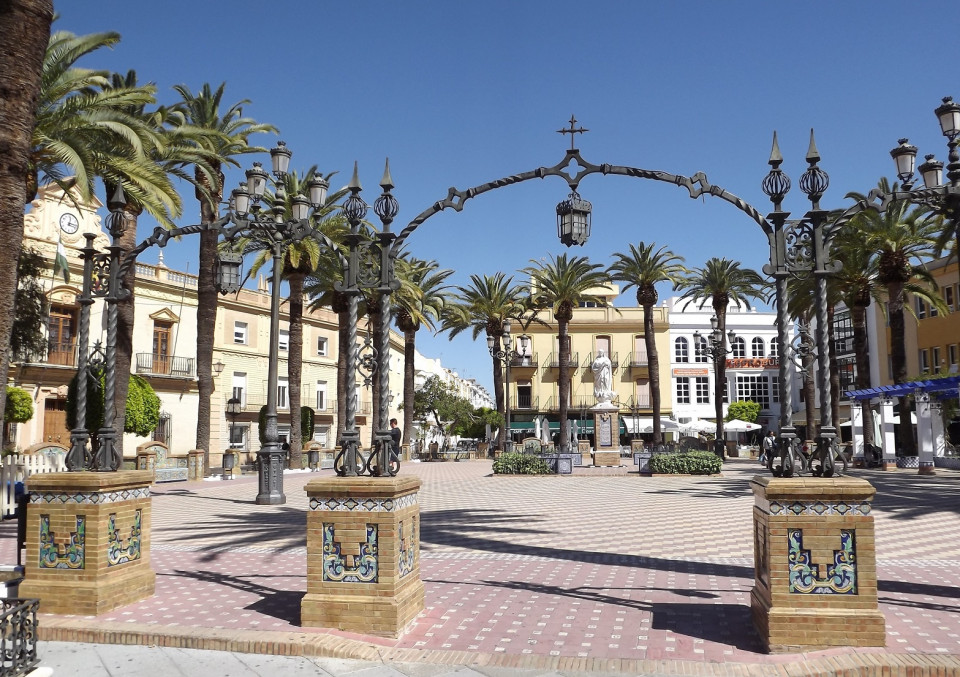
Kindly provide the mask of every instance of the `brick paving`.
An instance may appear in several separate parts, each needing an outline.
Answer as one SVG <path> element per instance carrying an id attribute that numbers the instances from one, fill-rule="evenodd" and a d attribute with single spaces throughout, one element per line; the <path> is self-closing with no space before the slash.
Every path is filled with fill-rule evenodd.
<path id="1" fill-rule="evenodd" d="M 158 584 L 154 597 L 93 618 L 42 614 L 40 629 L 50 637 L 362 658 L 576 669 L 644 670 L 668 673 L 774 674 L 763 670 L 792 670 L 801 663 L 834 673 L 865 661 L 941 660 L 960 675 L 960 472 L 938 470 L 936 477 L 919 477 L 915 471 L 852 471 L 878 487 L 875 509 L 880 605 L 887 621 L 886 649 L 846 649 L 773 656 L 763 653 L 750 621 L 749 596 L 752 585 L 752 496 L 747 482 L 760 468 L 755 462 L 730 460 L 719 477 L 641 477 L 625 470 L 557 477 L 494 477 L 488 461 L 406 464 L 401 472 L 421 477 L 421 573 L 426 589 L 426 610 L 398 641 L 299 626 L 299 603 L 305 587 L 306 472 L 285 475 L 286 506 L 255 506 L 256 479 L 168 484 L 154 487 L 152 553 Z M 0 524 L 0 561 L 14 562 L 15 524 Z"/>

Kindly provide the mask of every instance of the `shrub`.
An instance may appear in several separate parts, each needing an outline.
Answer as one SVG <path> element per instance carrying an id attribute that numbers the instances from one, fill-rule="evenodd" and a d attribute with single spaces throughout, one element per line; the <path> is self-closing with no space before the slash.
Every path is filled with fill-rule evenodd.
<path id="1" fill-rule="evenodd" d="M 513 452 L 511 453 L 505 453 L 495 460 L 493 464 L 493 470 L 494 474 L 522 474 L 533 475 L 550 474 L 549 466 L 543 459 L 537 456 Z"/>
<path id="2" fill-rule="evenodd" d="M 144 437 L 150 434 L 159 423 L 160 409 L 160 400 L 150 384 L 142 376 L 130 375 L 129 380 L 128 393 L 125 410 L 124 431 Z M 87 378 L 87 429 L 94 435 L 104 424 L 104 376 L 102 373 L 93 378 Z M 67 423 L 69 429 L 77 428 L 76 411 L 77 378 L 75 374 L 69 385 L 66 405 Z"/>
<path id="3" fill-rule="evenodd" d="M 652 472 L 658 474 L 680 474 L 703 475 L 719 473 L 722 466 L 722 459 L 711 451 L 691 451 L 686 453 L 655 454 L 650 458 L 649 466 Z"/>
<path id="4" fill-rule="evenodd" d="M 28 421 L 33 417 L 33 404 L 31 395 L 25 390 L 18 387 L 6 386 L 6 406 L 4 412 L 4 423 L 20 423 Z"/>

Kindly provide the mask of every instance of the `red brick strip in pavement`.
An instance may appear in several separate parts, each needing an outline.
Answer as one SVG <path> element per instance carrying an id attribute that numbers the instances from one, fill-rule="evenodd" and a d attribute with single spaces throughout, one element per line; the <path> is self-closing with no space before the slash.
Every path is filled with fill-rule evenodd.
<path id="1" fill-rule="evenodd" d="M 879 487 L 875 506 L 881 609 L 887 618 L 887 649 L 845 649 L 775 656 L 763 654 L 749 618 L 749 591 L 752 586 L 751 495 L 746 482 L 759 466 L 730 461 L 720 478 L 641 478 L 636 475 L 555 477 L 490 477 L 489 462 L 407 464 L 403 470 L 423 479 L 421 574 L 426 586 L 426 610 L 399 641 L 299 626 L 299 601 L 305 589 L 305 474 L 285 475 L 286 506 L 254 506 L 255 480 L 162 485 L 154 490 L 153 563 L 158 575 L 156 596 L 94 618 L 41 615 L 40 638 L 177 646 L 274 653 L 516 667 L 658 672 L 665 674 L 868 674 L 960 674 L 960 562 L 956 534 L 960 532 L 960 474 L 942 472 L 932 479 L 904 473 L 862 473 Z M 12 559 L 9 525 L 0 526 L 0 552 Z"/>

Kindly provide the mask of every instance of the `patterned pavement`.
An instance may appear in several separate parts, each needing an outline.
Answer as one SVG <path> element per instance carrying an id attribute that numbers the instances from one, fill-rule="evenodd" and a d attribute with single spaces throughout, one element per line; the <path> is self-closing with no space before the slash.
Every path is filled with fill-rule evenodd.
<path id="1" fill-rule="evenodd" d="M 454 657 L 458 651 L 490 657 L 676 661 L 718 664 L 765 664 L 876 653 L 960 655 L 960 473 L 939 470 L 935 477 L 920 477 L 913 471 L 852 471 L 878 487 L 874 504 L 881 608 L 887 619 L 887 649 L 839 649 L 800 655 L 764 655 L 750 621 L 749 596 L 752 585 L 752 496 L 747 482 L 760 470 L 756 462 L 730 460 L 719 477 L 639 477 L 636 473 L 538 477 L 494 477 L 488 461 L 406 464 L 401 472 L 421 477 L 421 573 L 426 589 L 426 610 L 402 638 L 393 640 L 299 627 L 299 601 L 305 589 L 305 526 L 307 473 L 285 474 L 286 506 L 257 506 L 252 502 L 257 490 L 254 477 L 228 482 L 181 483 L 154 487 L 153 565 L 158 574 L 156 596 L 94 618 L 42 616 L 41 626 L 87 627 L 129 632 L 248 637 L 250 631 L 266 632 L 264 637 L 321 636 L 376 649 L 381 655 Z M 0 557 L 14 562 L 14 524 L 0 524 Z"/>

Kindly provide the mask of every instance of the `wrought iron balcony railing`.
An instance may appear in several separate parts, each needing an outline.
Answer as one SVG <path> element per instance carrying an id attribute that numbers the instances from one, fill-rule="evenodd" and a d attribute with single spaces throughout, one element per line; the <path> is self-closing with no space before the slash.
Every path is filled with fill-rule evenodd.
<path id="1" fill-rule="evenodd" d="M 48 364 L 64 366 L 76 366 L 77 362 L 77 347 L 75 341 L 64 341 L 60 342 L 54 341 L 49 341 L 47 348 L 47 354 L 45 362 Z"/>
<path id="2" fill-rule="evenodd" d="M 629 354 L 628 363 L 630 368 L 642 368 L 648 366 L 648 357 L 646 351 L 634 351 Z"/>
<path id="3" fill-rule="evenodd" d="M 515 400 L 511 399 L 511 409 L 522 410 L 538 410 L 539 398 L 535 398 L 528 394 L 519 394 Z"/>
<path id="4" fill-rule="evenodd" d="M 529 355 L 520 355 L 511 359 L 510 364 L 511 368 L 538 367 L 538 353 L 534 353 Z"/>
<path id="5" fill-rule="evenodd" d="M 619 367 L 619 356 L 618 352 L 614 352 L 607 355 L 611 362 L 612 371 L 616 371 Z M 591 351 L 583 364 L 584 368 L 592 371 L 592 365 L 595 359 L 595 353 Z"/>
<path id="6" fill-rule="evenodd" d="M 550 369 L 557 369 L 560 365 L 560 356 L 558 351 L 550 353 L 547 365 Z M 572 368 L 577 368 L 579 365 L 579 352 L 572 352 L 569 357 L 568 364 Z"/>
<path id="7" fill-rule="evenodd" d="M 191 378 L 195 375 L 194 358 L 180 357 L 148 353 L 136 353 L 136 369 L 137 373 L 172 376 L 186 378 Z"/>

